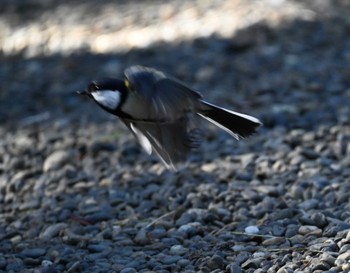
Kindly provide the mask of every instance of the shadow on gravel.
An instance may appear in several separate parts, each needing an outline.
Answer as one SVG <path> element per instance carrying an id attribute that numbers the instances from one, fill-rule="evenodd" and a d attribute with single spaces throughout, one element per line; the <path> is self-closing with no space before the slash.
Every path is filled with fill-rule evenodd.
<path id="1" fill-rule="evenodd" d="M 93 120 L 101 120 L 106 117 L 102 112 L 91 108 L 91 104 L 78 98 L 73 91 L 85 87 L 90 80 L 103 76 L 121 76 L 124 68 L 133 64 L 141 64 L 155 67 L 174 75 L 203 93 L 207 97 L 219 104 L 226 104 L 228 107 L 260 116 L 267 128 L 278 126 L 289 128 L 306 128 L 348 121 L 349 106 L 350 69 L 349 65 L 350 53 L 349 24 L 337 18 L 330 17 L 321 21 L 306 21 L 298 20 L 273 28 L 262 23 L 258 23 L 240 31 L 231 38 L 225 39 L 214 36 L 189 40 L 171 44 L 165 43 L 158 43 L 143 49 L 134 49 L 124 54 L 95 55 L 87 52 L 74 54 L 67 56 L 56 55 L 47 57 L 24 58 L 20 56 L 1 56 L 0 76 L 1 78 L 0 123 L 15 126 L 20 122 L 27 122 L 29 117 L 36 116 L 40 122 L 40 114 L 45 118 L 65 117 L 76 120 L 86 115 Z"/>
<path id="2" fill-rule="evenodd" d="M 79 13 L 74 16 L 83 16 L 86 18 L 92 18 L 102 10 L 109 6 L 117 6 L 119 9 L 129 5 L 135 5 L 143 2 L 146 3 L 148 2 L 154 4 L 161 2 L 161 0 L 148 0 L 144 1 L 130 0 L 102 0 L 104 1 L 95 0 L 83 1 L 79 0 L 45 1 L 28 0 L 20 1 L 4 0 L 1 2 L 0 15 L 10 18 L 12 23 L 18 25 L 23 25 L 29 22 L 36 21 L 41 16 L 46 13 L 51 14 L 60 9 L 65 9 L 66 12 L 61 14 L 64 16 L 71 16 L 72 11 Z"/>

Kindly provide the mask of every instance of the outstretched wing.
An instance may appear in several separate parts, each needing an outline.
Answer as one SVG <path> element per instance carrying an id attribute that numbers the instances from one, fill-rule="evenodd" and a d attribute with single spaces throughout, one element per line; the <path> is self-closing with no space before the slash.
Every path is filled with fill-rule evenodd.
<path id="1" fill-rule="evenodd" d="M 177 163 L 186 160 L 189 152 L 192 148 L 196 148 L 200 145 L 201 139 L 196 129 L 190 130 L 188 124 L 188 117 L 186 116 L 176 121 L 160 123 L 144 122 L 131 121 L 127 119 L 123 119 L 124 122 L 134 134 L 142 146 L 149 154 L 153 151 L 156 153 L 169 169 L 176 170 L 175 165 Z"/>
<path id="2" fill-rule="evenodd" d="M 128 88 L 131 90 L 129 96 L 131 95 L 134 98 L 127 101 L 132 102 L 138 102 L 142 103 L 143 107 L 139 107 L 139 109 L 135 109 L 135 105 L 124 105 L 123 110 L 135 118 L 158 121 L 174 121 L 180 118 L 187 112 L 191 112 L 198 108 L 200 104 L 201 95 L 197 92 L 189 88 L 178 80 L 168 77 L 163 73 L 154 69 L 141 66 L 133 66 L 125 70 L 125 74 L 127 81 Z"/>

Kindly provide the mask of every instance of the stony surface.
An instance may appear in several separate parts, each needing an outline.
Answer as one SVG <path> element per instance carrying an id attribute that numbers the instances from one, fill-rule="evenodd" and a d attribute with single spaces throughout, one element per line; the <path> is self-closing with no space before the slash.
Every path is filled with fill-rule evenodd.
<path id="1" fill-rule="evenodd" d="M 154 1 L 113 1 L 67 2 L 26 0 L 22 1 L 4 1 L 1 12 L 0 119 L 0 272 L 238 272 L 256 273 L 313 272 L 345 272 L 350 270 L 350 54 L 350 6 L 347 0 L 297 1 L 288 0 L 240 1 L 184 1 L 178 5 Z M 210 125 L 205 132 L 205 143 L 176 174 L 168 171 L 153 157 L 149 157 L 142 151 L 133 137 L 115 118 L 103 112 L 90 102 L 75 95 L 74 90 L 84 88 L 88 81 L 99 76 L 120 75 L 124 67 L 136 63 L 154 66 L 178 77 L 203 93 L 210 101 L 257 116 L 264 122 L 264 127 L 252 138 L 239 142 Z"/>

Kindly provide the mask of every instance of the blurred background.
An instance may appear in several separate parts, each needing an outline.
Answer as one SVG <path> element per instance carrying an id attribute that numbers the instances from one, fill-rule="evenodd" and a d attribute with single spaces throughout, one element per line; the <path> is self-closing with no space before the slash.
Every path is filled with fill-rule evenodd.
<path id="1" fill-rule="evenodd" d="M 9 125 L 28 124 L 60 118 L 71 120 L 83 118 L 94 119 L 106 116 L 74 94 L 74 90 L 84 88 L 90 80 L 103 76 L 121 76 L 125 67 L 134 64 L 153 66 L 181 79 L 217 103 L 223 103 L 236 109 L 260 115 L 268 128 L 278 125 L 298 127 L 318 123 L 321 114 L 324 122 L 337 122 L 338 118 L 348 121 L 348 108 L 342 108 L 343 97 L 349 98 L 350 61 L 349 30 L 349 2 L 345 0 L 321 0 L 317 1 L 285 0 L 243 0 L 129 1 L 95 0 L 85 1 L 25 0 L 21 1 L 3 0 L 0 9 L 0 123 Z M 312 121 L 305 123 L 301 116 Z"/>

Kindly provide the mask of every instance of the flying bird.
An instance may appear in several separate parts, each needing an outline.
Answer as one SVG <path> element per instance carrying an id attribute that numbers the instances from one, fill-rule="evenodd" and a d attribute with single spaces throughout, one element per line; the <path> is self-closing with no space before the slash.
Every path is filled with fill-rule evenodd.
<path id="1" fill-rule="evenodd" d="M 78 91 L 78 94 L 86 95 L 92 99 L 101 107 L 108 112 L 119 117 L 124 124 L 128 127 L 148 154 L 156 153 L 169 169 L 176 170 L 175 163 L 185 161 L 191 149 L 198 148 L 201 142 L 201 136 L 197 118 L 200 117 L 205 119 L 221 128 L 238 140 L 249 136 L 254 133 L 261 123 L 257 118 L 220 107 L 205 101 L 199 92 L 193 90 L 180 81 L 156 69 L 137 65 L 129 67 L 124 71 L 125 79 L 106 78 L 101 80 L 92 81 L 88 86 L 87 90 Z"/>

